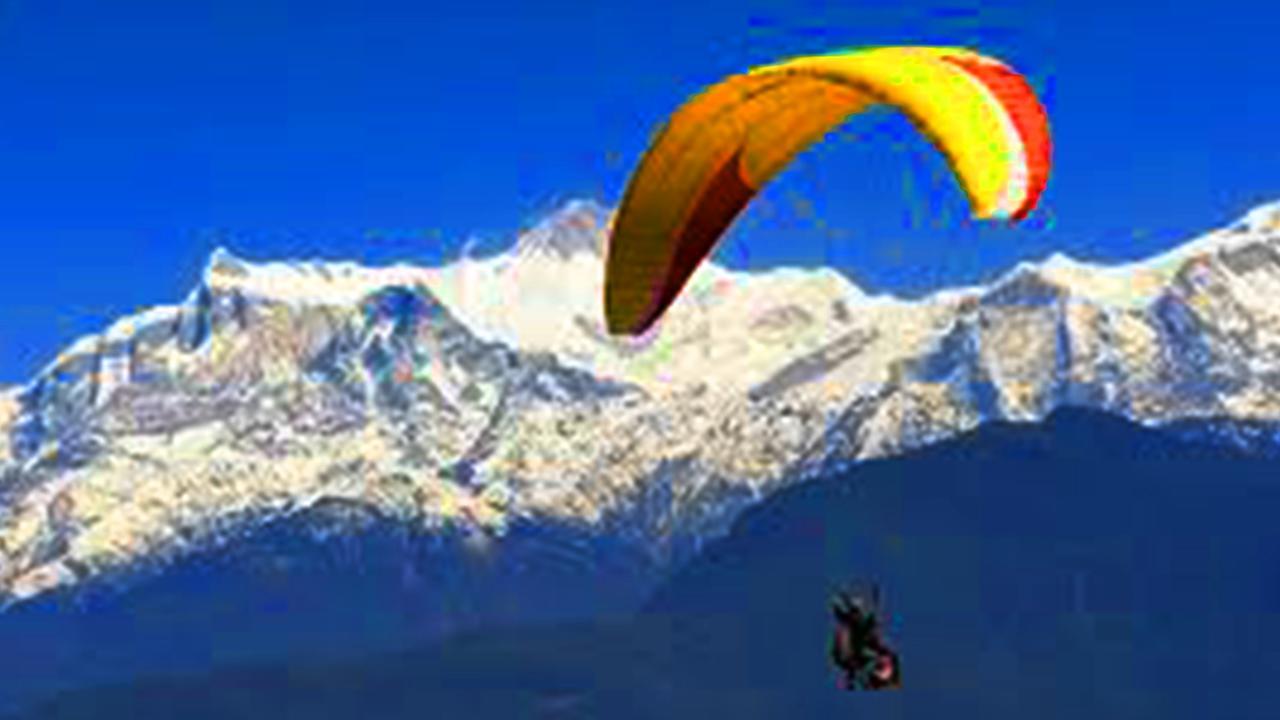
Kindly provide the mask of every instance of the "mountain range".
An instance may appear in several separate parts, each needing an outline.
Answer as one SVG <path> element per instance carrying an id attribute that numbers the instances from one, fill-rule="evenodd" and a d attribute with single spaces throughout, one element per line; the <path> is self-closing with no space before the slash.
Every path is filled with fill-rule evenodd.
<path id="1" fill-rule="evenodd" d="M 25 385 L 0 392 L 0 635 L 29 650 L 19 675 L 75 679 L 65 667 L 89 648 L 112 657 L 89 629 L 121 626 L 160 637 L 188 627 L 201 651 L 157 650 L 137 667 L 226 662 L 304 646 L 317 653 L 393 647 L 497 620 L 552 622 L 630 612 L 733 525 L 743 512 L 788 488 L 847 472 L 857 464 L 921 450 L 995 421 L 1039 422 L 1060 408 L 1088 408 L 1200 442 L 1272 457 L 1280 447 L 1280 202 L 1260 207 L 1230 225 L 1146 261 L 1103 267 L 1061 256 L 1018 266 L 988 286 L 952 289 L 917 300 L 868 295 L 834 270 L 785 268 L 749 273 L 706 263 L 655 331 L 634 341 L 612 338 L 601 327 L 603 247 L 612 213 L 589 201 L 571 202 L 495 257 L 463 257 L 440 267 L 362 267 L 348 262 L 250 262 L 219 249 L 186 301 L 130 316 L 70 346 Z M 231 633 L 212 645 L 202 620 L 228 596 L 191 588 L 247 587 L 242 606 L 260 614 L 264 597 L 289 608 L 269 630 Z M 83 665 L 84 678 L 103 678 L 132 666 L 120 659 Z M 353 579 L 371 573 L 386 581 L 361 602 Z M 417 597 L 401 614 L 376 612 L 391 598 Z M 313 638 L 315 622 L 361 630 Z"/>

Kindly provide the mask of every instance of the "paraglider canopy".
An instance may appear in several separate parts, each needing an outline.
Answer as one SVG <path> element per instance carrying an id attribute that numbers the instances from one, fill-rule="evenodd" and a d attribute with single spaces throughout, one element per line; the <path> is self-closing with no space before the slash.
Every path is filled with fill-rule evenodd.
<path id="1" fill-rule="evenodd" d="M 887 105 L 901 111 L 945 154 L 977 217 L 1022 220 L 1034 207 L 1048 180 L 1051 149 L 1046 115 L 1026 80 L 1001 62 L 962 48 L 889 47 L 798 58 L 727 78 L 700 93 L 678 110 L 656 136 L 629 182 L 609 237 L 606 264 L 605 297 L 606 323 L 611 334 L 642 334 L 664 313 L 734 219 L 767 182 L 803 150 L 855 114 L 873 105 Z"/>

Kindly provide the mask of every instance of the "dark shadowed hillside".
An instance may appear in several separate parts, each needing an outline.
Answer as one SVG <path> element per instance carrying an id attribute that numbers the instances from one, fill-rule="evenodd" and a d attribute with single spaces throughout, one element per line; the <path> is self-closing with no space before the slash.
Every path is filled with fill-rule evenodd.
<path id="1" fill-rule="evenodd" d="M 732 532 L 662 586 L 634 620 L 476 631 L 423 650 L 342 666 L 305 663 L 231 671 L 179 681 L 149 682 L 65 695 L 30 717 L 343 718 L 642 718 L 977 717 L 1000 718 L 1270 718 L 1280 694 L 1269 688 L 1280 663 L 1279 481 L 1273 463 L 1179 441 L 1105 415 L 1062 410 L 1040 426 L 992 425 L 906 457 L 863 464 L 849 475 L 790 488 L 741 516 Z M 899 693 L 872 695 L 839 692 L 827 662 L 828 592 L 844 581 L 878 581 L 890 613 L 888 635 L 902 657 L 905 688 Z"/>
<path id="2" fill-rule="evenodd" d="M 401 524 L 355 504 L 330 502 L 314 510 L 265 527 L 223 548 L 189 557 L 122 586 L 100 584 L 85 592 L 61 593 L 0 612 L 0 714 L 68 688 L 108 684 L 158 673 L 207 673 L 216 668 L 299 658 L 330 663 L 417 647 L 469 628 L 506 623 L 533 625 L 632 613 L 652 590 L 659 576 L 640 551 L 604 537 L 548 522 L 516 524 L 484 553 L 467 551 L 467 537 L 460 532 L 414 533 Z"/>

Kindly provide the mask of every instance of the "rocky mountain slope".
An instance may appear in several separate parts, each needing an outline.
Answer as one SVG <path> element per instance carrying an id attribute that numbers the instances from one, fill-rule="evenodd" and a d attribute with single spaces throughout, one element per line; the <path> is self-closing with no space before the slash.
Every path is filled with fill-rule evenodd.
<path id="1" fill-rule="evenodd" d="M 831 269 L 735 272 L 712 264 L 704 266 L 655 332 L 635 342 L 611 338 L 601 331 L 602 244 L 610 214 L 590 202 L 574 202 L 523 236 L 506 253 L 433 267 L 365 268 L 348 263 L 250 262 L 219 250 L 186 301 L 126 318 L 65 350 L 27 385 L 0 393 L 0 596 L 7 604 L 100 578 L 120 577 L 230 543 L 253 528 L 335 501 L 357 504 L 427 533 L 447 527 L 464 535 L 470 552 L 483 556 L 514 522 L 546 522 L 626 539 L 662 565 L 688 557 L 746 507 L 778 489 L 864 459 L 898 454 L 997 419 L 1029 422 L 1062 405 L 1079 405 L 1263 450 L 1280 445 L 1280 203 L 1258 208 L 1236 223 L 1148 261 L 1104 268 L 1059 256 L 1017 267 L 990 286 L 944 291 L 919 301 L 867 295 Z"/>

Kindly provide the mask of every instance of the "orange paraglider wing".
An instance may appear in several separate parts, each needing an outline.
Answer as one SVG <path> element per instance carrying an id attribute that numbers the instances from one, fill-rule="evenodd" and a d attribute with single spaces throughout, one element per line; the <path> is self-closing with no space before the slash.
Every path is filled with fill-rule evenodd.
<path id="1" fill-rule="evenodd" d="M 731 223 L 761 188 L 798 154 L 853 115 L 873 105 L 889 105 L 903 112 L 946 155 L 978 218 L 1022 219 L 1033 209 L 1048 180 L 1051 148 L 1046 114 L 1025 79 L 1000 62 L 961 48 L 890 47 L 798 58 L 731 77 L 708 88 L 681 107 L 657 135 L 630 180 L 610 234 L 606 263 L 605 296 L 606 323 L 610 333 L 640 334 L 649 328 L 667 309 Z"/>

